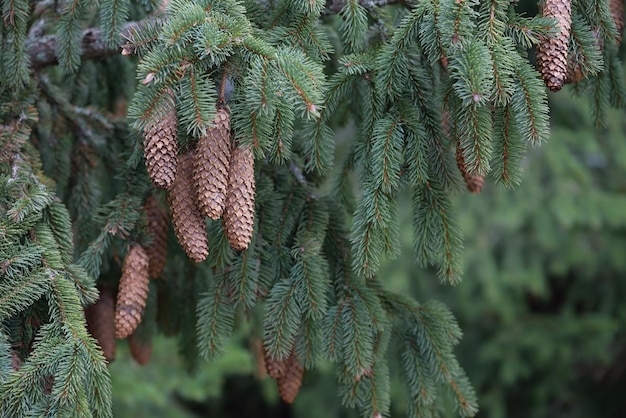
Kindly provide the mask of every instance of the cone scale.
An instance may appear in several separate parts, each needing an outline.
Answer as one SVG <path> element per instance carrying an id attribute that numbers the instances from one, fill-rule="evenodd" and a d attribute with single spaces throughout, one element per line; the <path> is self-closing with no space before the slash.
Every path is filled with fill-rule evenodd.
<path id="1" fill-rule="evenodd" d="M 149 259 L 149 276 L 152 278 L 157 278 L 161 276 L 167 257 L 167 241 L 169 224 L 169 220 L 166 208 L 160 205 L 155 195 L 150 195 L 147 199 L 144 208 L 147 217 L 148 231 L 152 239 L 151 243 L 146 249 Z"/>
<path id="2" fill-rule="evenodd" d="M 206 134 L 199 139 L 194 155 L 194 173 L 193 178 L 198 200 L 198 205 L 203 215 L 207 216 L 215 220 L 219 219 L 222 215 L 225 205 L 230 163 L 230 117 L 226 109 L 220 107 L 217 111 L 213 127 L 207 130 Z"/>
<path id="3" fill-rule="evenodd" d="M 115 298 L 113 292 L 107 288 L 102 288 L 98 299 L 95 304 L 85 307 L 85 315 L 87 324 L 87 328 L 89 332 L 97 341 L 102 351 L 107 362 L 112 362 L 115 358 L 116 351 L 115 326 L 114 315 L 115 317 Z"/>
<path id="4" fill-rule="evenodd" d="M 162 119 L 153 121 L 144 131 L 144 152 L 146 168 L 151 179 L 155 186 L 160 188 L 169 189 L 175 177 L 177 169 L 177 155 L 178 151 L 177 138 L 177 122 L 176 111 L 173 106 Z"/>
<path id="5" fill-rule="evenodd" d="M 293 351 L 289 358 L 285 360 L 285 366 L 284 373 L 277 380 L 278 389 L 281 399 L 285 402 L 290 404 L 294 402 L 299 392 L 301 386 L 304 373 L 304 368 Z"/>
<path id="6" fill-rule="evenodd" d="M 115 330 L 116 338 L 121 339 L 126 338 L 133 333 L 141 321 L 146 304 L 148 292 L 149 275 L 148 268 L 148 254 L 141 246 L 135 245 L 129 251 L 124 261 L 122 268 L 122 274 L 119 285 L 115 313 Z"/>
<path id="7" fill-rule="evenodd" d="M 543 16 L 555 19 L 557 22 L 556 33 L 550 36 L 547 36 L 542 39 L 537 50 L 537 66 L 547 87 L 553 91 L 557 91 L 561 89 L 566 80 L 567 74 L 568 56 L 568 46 L 571 28 L 571 4 L 570 0 L 546 0 L 541 9 Z"/>
<path id="8" fill-rule="evenodd" d="M 180 157 L 180 164 L 177 176 L 169 192 L 169 198 L 170 210 L 175 233 L 178 241 L 190 259 L 196 262 L 202 262 L 208 255 L 208 240 L 203 216 L 197 206 L 195 193 L 192 182 L 193 180 L 193 158 L 190 152 Z"/>
<path id="9" fill-rule="evenodd" d="M 226 235 L 232 248 L 236 250 L 242 250 L 247 249 L 251 240 L 254 226 L 254 205 L 255 193 L 254 160 L 253 154 L 251 148 L 237 148 L 233 151 L 231 156 L 229 178 L 226 199 L 226 203 L 223 216 L 223 224 Z"/>

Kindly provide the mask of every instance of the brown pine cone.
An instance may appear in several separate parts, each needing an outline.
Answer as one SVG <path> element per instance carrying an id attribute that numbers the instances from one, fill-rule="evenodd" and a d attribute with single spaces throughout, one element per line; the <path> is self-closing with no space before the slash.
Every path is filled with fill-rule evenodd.
<path id="1" fill-rule="evenodd" d="M 580 82 L 585 78 L 585 74 L 582 68 L 581 63 L 577 61 L 577 60 L 570 56 L 568 60 L 566 79 L 566 83 L 570 84 L 571 83 L 575 84 Z"/>
<path id="2" fill-rule="evenodd" d="M 206 232 L 206 228 L 203 217 L 197 206 L 195 193 L 192 182 L 193 160 L 191 153 L 180 156 L 180 164 L 178 172 L 169 192 L 169 198 L 170 210 L 172 217 L 172 221 L 177 239 L 190 259 L 196 262 L 201 262 L 208 256 L 208 238 Z"/>
<path id="3" fill-rule="evenodd" d="M 131 355 L 136 362 L 140 365 L 144 365 L 148 364 L 151 358 L 152 350 L 152 345 L 150 341 L 144 341 L 139 338 L 135 332 L 128 338 L 130 351 Z"/>
<path id="4" fill-rule="evenodd" d="M 542 16 L 557 19 L 557 34 L 543 38 L 539 44 L 537 52 L 537 62 L 538 68 L 547 87 L 553 91 L 557 91 L 561 89 L 566 79 L 567 71 L 567 59 L 569 38 L 571 29 L 571 4 L 570 0 L 545 0 L 542 9 Z"/>
<path id="5" fill-rule="evenodd" d="M 617 31 L 618 36 L 616 40 L 619 47 L 621 43 L 623 35 L 624 23 L 624 0 L 610 0 L 610 8 Z"/>
<path id="6" fill-rule="evenodd" d="M 142 319 L 148 293 L 149 274 L 148 263 L 148 256 L 145 250 L 140 246 L 136 245 L 131 247 L 124 261 L 122 268 L 122 276 L 119 284 L 115 314 L 115 330 L 116 338 L 123 339 L 132 334 Z"/>
<path id="7" fill-rule="evenodd" d="M 582 62 L 583 64 L 584 57 L 578 57 L 571 54 L 568 57 L 566 83 L 577 83 L 583 80 L 587 75 L 583 68 Z M 593 29 L 592 32 L 594 36 L 596 46 L 602 51 L 603 45 L 603 41 L 600 33 L 597 29 Z"/>
<path id="8" fill-rule="evenodd" d="M 147 214 L 148 230 L 152 238 L 152 242 L 146 249 L 149 259 L 149 276 L 152 278 L 160 277 L 166 262 L 167 256 L 167 242 L 169 223 L 168 213 L 166 208 L 159 204 L 156 195 L 150 195 L 147 199 L 144 208 Z"/>
<path id="9" fill-rule="evenodd" d="M 297 358 L 297 357 L 294 351 L 286 361 L 284 374 L 277 379 L 277 383 L 280 396 L 283 401 L 290 404 L 293 403 L 298 394 L 300 388 L 302 384 L 302 380 L 304 373 L 304 368 Z"/>
<path id="10" fill-rule="evenodd" d="M 103 352 L 105 358 L 110 364 L 115 358 L 116 346 L 115 331 L 116 329 L 114 320 L 115 312 L 115 298 L 112 291 L 107 288 L 102 288 L 98 299 L 95 304 L 88 306 L 84 309 L 87 324 L 87 328 L 90 334 L 97 340 L 98 344 Z"/>
<path id="11" fill-rule="evenodd" d="M 254 159 L 251 147 L 234 149 L 231 156 L 229 178 L 226 199 L 226 204 L 223 216 L 223 223 L 226 235 L 232 248 L 236 250 L 242 250 L 247 249 L 252 237 L 254 225 L 254 206 L 255 192 Z"/>
<path id="12" fill-rule="evenodd" d="M 144 130 L 144 152 L 146 167 L 151 179 L 156 186 L 160 188 L 169 189 L 175 177 L 177 169 L 177 155 L 178 151 L 177 136 L 177 124 L 176 111 L 173 106 L 161 120 L 156 120 Z"/>
<path id="13" fill-rule="evenodd" d="M 197 194 L 199 208 L 204 215 L 216 220 L 222 216 L 225 204 L 230 158 L 230 117 L 227 109 L 221 108 L 217 110 L 214 122 L 215 126 L 207 130 L 206 134 L 199 139 L 194 155 L 194 183 Z"/>
<path id="14" fill-rule="evenodd" d="M 267 352 L 263 346 L 263 354 L 264 360 L 265 370 L 270 377 L 274 379 L 278 379 L 284 374 L 285 370 L 286 363 L 288 359 L 278 360 L 276 359 Z"/>
<path id="15" fill-rule="evenodd" d="M 456 158 L 457 166 L 462 174 L 468 190 L 473 194 L 477 194 L 481 192 L 485 180 L 484 176 L 479 175 L 470 173 L 467 170 L 462 150 L 459 142 L 456 149 Z"/>

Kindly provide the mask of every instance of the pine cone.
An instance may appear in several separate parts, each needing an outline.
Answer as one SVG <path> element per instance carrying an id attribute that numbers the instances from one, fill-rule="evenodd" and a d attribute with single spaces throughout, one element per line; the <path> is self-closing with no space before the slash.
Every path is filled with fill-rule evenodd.
<path id="1" fill-rule="evenodd" d="M 291 355 L 286 361 L 284 373 L 282 376 L 277 379 L 277 383 L 280 396 L 283 401 L 290 404 L 293 403 L 298 394 L 300 388 L 302 384 L 302 380 L 304 373 L 304 368 L 301 364 L 293 351 Z"/>
<path id="2" fill-rule="evenodd" d="M 281 360 L 277 360 L 266 351 L 264 347 L 263 349 L 265 369 L 267 373 L 270 377 L 274 379 L 278 379 L 284 375 L 285 369 L 287 359 Z"/>
<path id="3" fill-rule="evenodd" d="M 570 84 L 571 83 L 575 84 L 580 82 L 585 78 L 585 74 L 582 68 L 581 63 L 574 58 L 570 56 L 568 59 L 567 73 L 566 78 L 566 83 Z"/>
<path id="4" fill-rule="evenodd" d="M 561 89 L 566 79 L 567 71 L 567 61 L 568 45 L 571 27 L 571 4 L 570 0 L 546 0 L 543 5 L 541 14 L 545 17 L 555 18 L 558 22 L 557 27 L 558 31 L 555 35 L 546 37 L 542 39 L 538 47 L 537 56 L 537 62 L 538 68 L 547 87 L 553 91 L 557 91 Z"/>
<path id="5" fill-rule="evenodd" d="M 147 214 L 148 230 L 152 238 L 152 242 L 146 250 L 149 258 L 149 276 L 152 278 L 160 277 L 166 262 L 167 256 L 167 242 L 169 223 L 168 214 L 166 208 L 160 205 L 155 195 L 150 195 L 147 199 L 144 208 Z"/>
<path id="6" fill-rule="evenodd" d="M 123 339 L 132 334 L 142 319 L 148 293 L 148 285 L 149 281 L 148 270 L 148 256 L 145 250 L 141 246 L 135 245 L 129 251 L 124 261 L 122 269 L 122 275 L 119 285 L 115 315 L 115 329 L 116 338 Z"/>
<path id="7" fill-rule="evenodd" d="M 584 57 L 577 57 L 571 54 L 568 57 L 567 73 L 566 78 L 566 83 L 577 83 L 583 80 L 587 75 L 582 66 Z M 603 47 L 603 42 L 602 37 L 600 33 L 597 29 L 592 30 L 596 45 L 601 51 Z"/>
<path id="8" fill-rule="evenodd" d="M 188 153 L 180 157 L 180 165 L 177 176 L 173 183 L 169 192 L 170 211 L 172 216 L 172 221 L 177 239 L 185 251 L 189 258 L 196 262 L 201 262 L 208 256 L 208 239 L 204 219 L 197 206 L 195 193 L 193 189 L 192 178 L 193 167 L 192 162 L 192 155 Z"/>
<path id="9" fill-rule="evenodd" d="M 226 109 L 219 108 L 214 121 L 215 126 L 209 129 L 206 134 L 199 139 L 194 156 L 194 182 L 198 199 L 198 206 L 204 215 L 216 220 L 220 218 L 224 210 L 230 161 L 230 117 Z"/>
<path id="10" fill-rule="evenodd" d="M 473 194 L 477 194 L 481 192 L 485 180 L 483 175 L 472 174 L 467 171 L 465 162 L 461 146 L 457 143 L 456 154 L 456 158 L 457 166 L 462 174 L 468 190 Z"/>
<path id="11" fill-rule="evenodd" d="M 618 47 L 621 43 L 623 35 L 624 23 L 624 0 L 610 0 L 610 8 L 617 31 L 618 36 L 616 40 Z"/>
<path id="12" fill-rule="evenodd" d="M 140 365 L 144 365 L 148 364 L 151 358 L 152 350 L 152 345 L 150 341 L 144 341 L 134 333 L 129 337 L 129 346 L 131 355 L 136 362 Z"/>
<path id="13" fill-rule="evenodd" d="M 147 170 L 154 184 L 160 188 L 169 189 L 175 177 L 177 169 L 177 154 L 178 150 L 177 137 L 177 124 L 176 111 L 173 107 L 162 120 L 155 121 L 144 130 L 144 153 Z"/>
<path id="14" fill-rule="evenodd" d="M 110 363 L 115 359 L 116 345 L 116 341 L 115 336 L 116 332 L 116 328 L 114 320 L 115 312 L 115 298 L 112 291 L 106 287 L 100 290 L 100 295 L 96 303 L 85 308 L 85 315 L 87 324 L 87 328 L 89 332 L 97 341 L 103 353 L 106 360 Z"/>
<path id="15" fill-rule="evenodd" d="M 253 154 L 251 148 L 236 148 L 232 153 L 231 157 L 229 177 L 226 200 L 226 204 L 223 217 L 223 223 L 226 235 L 232 248 L 236 250 L 242 250 L 247 248 L 251 240 L 254 226 L 254 203 L 255 193 L 254 160 Z"/>

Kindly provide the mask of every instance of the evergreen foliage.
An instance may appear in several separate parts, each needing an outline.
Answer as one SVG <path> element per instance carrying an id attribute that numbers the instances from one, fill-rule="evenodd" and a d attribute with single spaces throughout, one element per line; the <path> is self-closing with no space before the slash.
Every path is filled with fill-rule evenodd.
<path id="1" fill-rule="evenodd" d="M 340 399 L 366 418 L 390 415 L 390 357 L 402 359 L 409 417 L 436 416 L 445 393 L 450 393 L 461 416 L 475 415 L 477 398 L 453 351 L 462 334 L 451 312 L 442 303 L 418 301 L 389 291 L 379 276 L 381 261 L 400 255 L 400 197 L 411 195 L 415 261 L 435 267 L 441 281 L 457 284 L 462 274 L 462 235 L 452 199 L 461 181 L 454 155 L 459 149 L 467 172 L 510 187 L 520 183 L 527 144 L 538 145 L 549 138 L 548 97 L 529 50 L 555 33 L 555 20 L 522 15 L 515 0 L 422 0 L 409 5 L 389 1 L 359 2 L 219 0 L 172 0 L 159 6 L 112 0 L 67 0 L 56 15 L 54 2 L 42 2 L 32 11 L 25 0 L 2 0 L 0 79 L 0 409 L 2 416 L 111 416 L 109 377 L 102 353 L 86 330 L 83 307 L 98 300 L 97 287 L 118 288 L 122 261 L 131 248 L 148 247 L 153 239 L 143 202 L 157 193 L 168 196 L 174 222 L 163 279 L 153 282 L 140 330 L 156 330 L 178 336 L 181 354 L 191 369 L 199 358 L 217 358 L 234 329 L 247 321 L 274 361 L 292 360 L 310 370 L 327 360 L 335 364 Z M 213 126 L 218 106 L 227 104 L 231 111 L 232 149 L 253 150 L 255 179 L 254 220 L 252 240 L 237 246 L 218 221 L 201 219 L 193 198 L 191 151 Z M 591 98 L 595 124 L 604 125 L 608 106 L 624 106 L 626 93 L 618 53 L 619 34 L 607 0 L 572 1 L 572 29 L 567 52 L 585 75 L 574 90 Z M 164 120 L 176 124 L 178 158 L 168 159 L 175 187 L 156 193 L 146 170 L 160 155 L 143 136 Z M 55 52 L 58 66 L 40 66 L 47 49 Z M 95 61 L 83 59 L 116 51 L 122 38 L 121 55 Z M 355 134 L 346 139 L 335 135 L 335 129 L 351 125 Z M 335 170 L 335 149 L 345 149 L 345 157 Z M 127 18 L 139 20 L 118 36 Z M 101 28 L 81 31 L 96 20 Z"/>

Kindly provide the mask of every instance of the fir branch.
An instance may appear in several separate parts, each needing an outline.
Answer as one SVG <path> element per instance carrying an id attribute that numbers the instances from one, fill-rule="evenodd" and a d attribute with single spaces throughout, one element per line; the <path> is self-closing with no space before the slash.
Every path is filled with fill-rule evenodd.
<path id="1" fill-rule="evenodd" d="M 206 359 L 214 359 L 220 356 L 224 349 L 225 340 L 232 332 L 234 325 L 235 313 L 233 304 L 226 294 L 227 277 L 224 276 L 216 281 L 212 281 L 210 287 L 209 291 L 202 295 L 197 306 L 197 315 L 198 321 L 196 326 L 198 337 L 198 343 L 200 350 L 200 355 Z"/>
<path id="2" fill-rule="evenodd" d="M 363 7 L 369 10 L 377 7 L 381 7 L 389 5 L 398 4 L 407 4 L 411 1 L 403 0 L 358 0 L 358 3 Z M 327 3 L 326 8 L 321 12 L 324 14 L 335 14 L 339 13 L 343 10 L 347 3 L 353 3 L 349 0 L 332 0 Z M 349 6 L 353 7 L 352 5 Z"/>
<path id="3" fill-rule="evenodd" d="M 105 37 L 101 29 L 95 27 L 83 30 L 77 37 L 76 42 L 80 44 L 80 60 L 97 59 L 116 54 L 125 50 L 127 55 L 135 52 L 139 45 L 134 45 L 132 49 L 109 45 L 105 41 Z M 57 64 L 58 60 L 56 52 L 58 47 L 59 36 L 55 34 L 39 37 L 34 37 L 26 40 L 26 48 L 33 69 L 38 69 Z M 129 22 L 121 26 L 121 36 L 127 39 L 134 39 L 144 26 L 153 25 L 163 19 L 151 17 L 138 21 Z M 360 2 L 367 8 L 404 2 L 399 0 L 361 0 Z M 344 6 L 343 1 L 331 3 L 324 11 L 324 14 L 338 14 Z M 245 37 L 242 45 L 255 50 L 258 43 L 254 42 L 252 37 Z M 146 44 L 145 40 L 140 44 Z"/>

